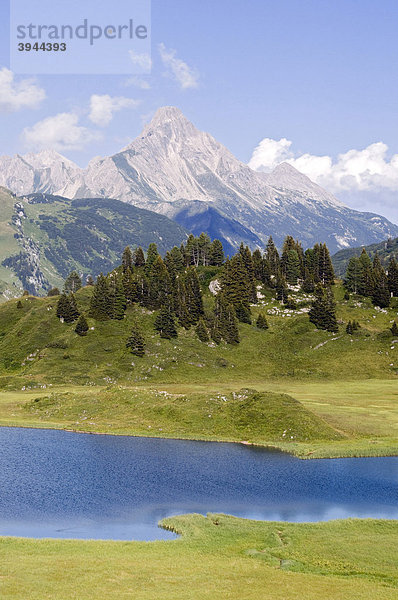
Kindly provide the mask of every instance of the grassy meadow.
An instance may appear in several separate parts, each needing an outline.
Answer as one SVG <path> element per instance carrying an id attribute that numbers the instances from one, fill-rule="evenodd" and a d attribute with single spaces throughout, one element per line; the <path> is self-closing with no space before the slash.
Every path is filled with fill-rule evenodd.
<path id="1" fill-rule="evenodd" d="M 35 540 L 19 538 L 0 538 L 0 593 L 2 599 L 28 600 L 60 600 L 76 598 L 80 600 L 133 598 L 137 600 L 218 600 L 287 600 L 392 600 L 398 597 L 398 521 L 350 520 L 305 524 L 252 521 L 221 515 L 210 514 L 205 517 L 198 515 L 186 515 L 166 519 L 163 526 L 183 534 L 178 540 L 150 542 L 75 541 L 71 540 Z"/>

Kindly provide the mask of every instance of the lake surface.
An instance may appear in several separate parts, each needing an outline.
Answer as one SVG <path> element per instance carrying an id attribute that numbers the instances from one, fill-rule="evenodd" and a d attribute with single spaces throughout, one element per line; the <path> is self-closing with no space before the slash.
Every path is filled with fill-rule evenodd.
<path id="1" fill-rule="evenodd" d="M 293 521 L 313 521 L 352 517 L 398 518 L 398 457 L 309 460 L 303 461 L 284 453 L 237 444 L 81 434 L 59 431 L 0 427 L 0 535 L 44 537 L 138 540 L 167 539 L 174 535 L 159 528 L 156 523 L 163 517 L 190 512 L 222 512 L 248 518 Z"/>

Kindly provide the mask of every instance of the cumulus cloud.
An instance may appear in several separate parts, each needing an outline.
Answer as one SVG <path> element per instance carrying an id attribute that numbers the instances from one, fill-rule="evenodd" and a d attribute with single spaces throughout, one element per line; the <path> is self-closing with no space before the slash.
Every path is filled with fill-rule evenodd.
<path id="1" fill-rule="evenodd" d="M 90 101 L 90 108 L 89 119 L 98 126 L 105 127 L 112 121 L 114 113 L 126 108 L 131 109 L 136 108 L 140 101 L 124 97 L 112 97 L 109 95 L 92 95 Z"/>
<path id="2" fill-rule="evenodd" d="M 24 79 L 18 82 L 14 81 L 14 73 L 5 67 L 0 70 L 0 112 L 14 112 L 24 108 L 37 108 L 46 96 L 45 91 L 37 85 L 34 79 Z"/>
<path id="3" fill-rule="evenodd" d="M 388 157 L 388 146 L 382 142 L 373 143 L 361 150 L 353 149 L 338 155 L 336 159 L 326 155 L 322 156 L 313 155 L 308 153 L 300 154 L 292 152 L 292 142 L 283 137 L 279 141 L 268 138 L 264 138 L 253 152 L 249 165 L 253 169 L 266 172 L 270 171 L 281 162 L 287 162 L 309 177 L 315 182 L 334 193 L 342 192 L 375 191 L 380 189 L 391 190 L 398 190 L 398 153 Z"/>
<path id="4" fill-rule="evenodd" d="M 199 75 L 196 70 L 190 67 L 183 61 L 176 56 L 176 50 L 171 49 L 167 49 L 163 43 L 160 43 L 158 47 L 161 59 L 166 68 L 168 73 L 175 79 L 182 89 L 198 88 L 199 82 Z"/>
<path id="5" fill-rule="evenodd" d="M 73 113 L 59 113 L 57 115 L 43 119 L 31 127 L 25 128 L 22 133 L 22 138 L 26 146 L 34 150 L 49 149 L 54 149 L 58 151 L 71 150 L 80 150 L 88 144 L 99 139 L 99 134 L 83 126 L 79 125 L 79 116 Z"/>
<path id="6" fill-rule="evenodd" d="M 152 67 L 152 60 L 150 55 L 146 53 L 138 53 L 133 50 L 129 50 L 129 55 L 132 62 L 135 67 L 139 67 L 139 69 L 145 72 L 150 72 Z"/>

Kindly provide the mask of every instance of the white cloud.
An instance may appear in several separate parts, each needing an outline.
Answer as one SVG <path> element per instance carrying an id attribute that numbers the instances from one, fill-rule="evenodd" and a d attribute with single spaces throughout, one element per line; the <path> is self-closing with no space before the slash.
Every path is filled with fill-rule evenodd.
<path id="1" fill-rule="evenodd" d="M 132 62 L 135 67 L 139 67 L 143 71 L 150 72 L 152 67 L 152 60 L 150 55 L 146 53 L 137 53 L 133 50 L 129 50 L 129 55 Z"/>
<path id="2" fill-rule="evenodd" d="M 24 79 L 15 83 L 13 72 L 4 67 L 0 71 L 0 111 L 5 112 L 14 112 L 24 108 L 37 108 L 46 96 L 45 91 L 37 85 L 34 79 Z"/>
<path id="3" fill-rule="evenodd" d="M 112 97 L 108 95 L 92 95 L 90 101 L 90 108 L 89 119 L 97 125 L 103 127 L 108 125 L 113 118 L 114 113 L 126 108 L 132 109 L 137 107 L 140 101 L 124 97 Z"/>
<path id="4" fill-rule="evenodd" d="M 68 150 L 79 150 L 88 144 L 99 139 L 100 134 L 78 124 L 79 118 L 75 113 L 60 113 L 54 116 L 46 118 L 38 122 L 31 127 L 25 128 L 22 133 L 22 138 L 27 147 L 37 150 L 44 149 L 54 149 L 59 151 Z"/>
<path id="5" fill-rule="evenodd" d="M 167 49 L 163 43 L 160 43 L 158 47 L 161 59 L 163 63 L 182 89 L 197 88 L 199 84 L 199 75 L 197 71 L 189 66 L 182 60 L 176 57 L 176 50 L 171 49 Z"/>
<path id="6" fill-rule="evenodd" d="M 381 142 L 374 143 L 361 150 L 353 149 L 338 155 L 335 161 L 330 155 L 318 156 L 307 153 L 301 154 L 295 153 L 291 150 L 292 142 L 283 137 L 280 141 L 265 138 L 254 150 L 249 165 L 252 169 L 269 172 L 281 162 L 287 162 L 309 177 L 315 182 L 332 192 L 376 191 L 381 189 L 398 191 L 398 153 L 388 158 L 388 146 Z"/>
<path id="7" fill-rule="evenodd" d="M 134 86 L 140 89 L 145 90 L 149 90 L 151 87 L 150 83 L 146 80 L 139 77 L 133 77 L 129 78 L 124 82 L 124 86 L 128 87 L 130 86 Z"/>

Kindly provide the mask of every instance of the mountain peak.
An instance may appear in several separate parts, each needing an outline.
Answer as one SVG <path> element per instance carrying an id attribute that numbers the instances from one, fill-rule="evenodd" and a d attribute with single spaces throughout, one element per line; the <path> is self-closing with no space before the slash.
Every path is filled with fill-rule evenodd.
<path id="1" fill-rule="evenodd" d="M 146 125 L 143 131 L 143 135 L 145 136 L 157 131 L 161 131 L 168 135 L 175 134 L 183 134 L 185 137 L 193 134 L 197 131 L 194 126 L 185 116 L 179 108 L 172 106 L 165 106 L 158 109 L 149 124 Z"/>

